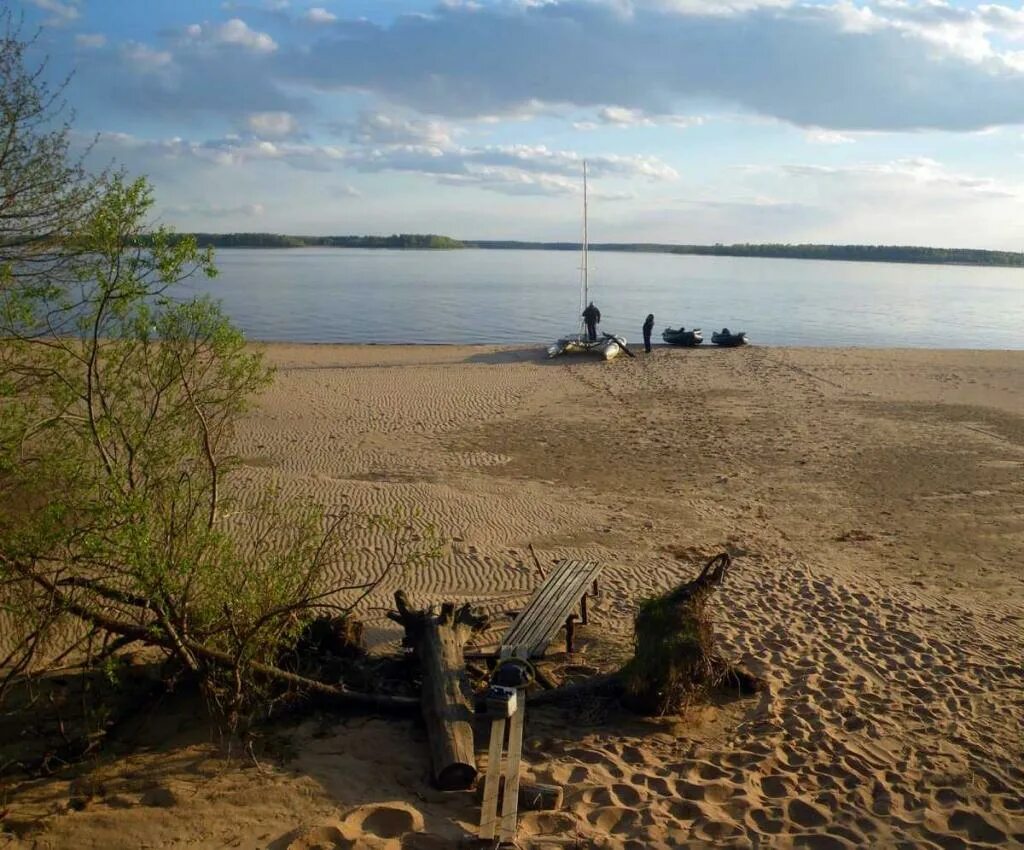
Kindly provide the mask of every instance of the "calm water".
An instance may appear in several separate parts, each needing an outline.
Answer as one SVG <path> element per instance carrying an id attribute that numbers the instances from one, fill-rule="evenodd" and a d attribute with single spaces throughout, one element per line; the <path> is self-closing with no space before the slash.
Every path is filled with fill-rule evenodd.
<path id="1" fill-rule="evenodd" d="M 603 313 L 602 329 L 640 340 L 640 327 L 647 312 L 656 314 L 656 342 L 664 326 L 702 327 L 708 340 L 712 329 L 746 330 L 752 342 L 772 345 L 987 348 L 1024 348 L 1024 270 L 600 252 L 591 255 L 591 295 Z M 472 250 L 444 251 L 398 251 L 312 248 L 288 250 L 223 249 L 216 254 L 221 276 L 194 286 L 215 296 L 250 338 L 273 341 L 467 343 L 547 342 L 576 329 L 579 297 L 579 255 L 573 252 Z"/>

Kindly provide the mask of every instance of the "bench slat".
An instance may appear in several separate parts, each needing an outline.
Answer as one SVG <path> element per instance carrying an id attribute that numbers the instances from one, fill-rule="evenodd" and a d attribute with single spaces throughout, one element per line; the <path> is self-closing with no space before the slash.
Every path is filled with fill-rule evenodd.
<path id="1" fill-rule="evenodd" d="M 587 593 L 594 579 L 602 571 L 598 564 L 594 563 L 582 565 L 583 569 L 575 574 L 573 583 L 562 596 L 562 604 L 556 614 L 547 620 L 547 630 L 541 633 L 533 643 L 539 653 L 543 653 L 562 625 L 578 604 L 582 596 Z"/>
<path id="2" fill-rule="evenodd" d="M 543 606 L 538 610 L 531 627 L 524 636 L 523 641 L 532 647 L 536 647 L 536 652 L 543 653 L 550 641 L 561 627 L 578 603 L 583 591 L 577 592 L 578 587 L 582 588 L 586 584 L 581 582 L 579 573 L 567 569 L 566 578 L 549 595 Z"/>
<path id="3" fill-rule="evenodd" d="M 542 656 L 554 636 L 602 570 L 601 565 L 594 561 L 563 559 L 556 564 L 555 569 L 541 584 L 502 640 L 503 655 L 509 647 L 515 647 L 515 655 Z"/>
<path id="4" fill-rule="evenodd" d="M 509 635 L 509 642 L 522 643 L 530 645 L 542 635 L 551 617 L 556 616 L 562 605 L 564 595 L 570 590 L 574 579 L 573 564 L 569 563 L 564 569 L 557 570 L 538 588 L 526 607 L 513 625 Z"/>
<path id="5" fill-rule="evenodd" d="M 535 640 L 539 639 L 549 624 L 552 617 L 557 617 L 565 596 L 571 588 L 574 578 L 572 566 L 571 562 L 562 569 L 556 569 L 537 590 L 512 627 L 506 640 L 510 642 L 532 645 Z"/>

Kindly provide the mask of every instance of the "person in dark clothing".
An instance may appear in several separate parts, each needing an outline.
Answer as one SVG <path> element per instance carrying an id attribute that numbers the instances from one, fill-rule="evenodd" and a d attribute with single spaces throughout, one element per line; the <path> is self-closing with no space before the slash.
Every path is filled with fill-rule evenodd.
<path id="1" fill-rule="evenodd" d="M 594 303 L 590 302 L 586 309 L 583 311 L 582 316 L 586 324 L 589 341 L 597 341 L 597 325 L 601 320 L 601 313 Z"/>
<path id="2" fill-rule="evenodd" d="M 645 351 L 647 353 L 651 353 L 651 337 L 655 320 L 653 314 L 648 314 L 642 327 Z"/>

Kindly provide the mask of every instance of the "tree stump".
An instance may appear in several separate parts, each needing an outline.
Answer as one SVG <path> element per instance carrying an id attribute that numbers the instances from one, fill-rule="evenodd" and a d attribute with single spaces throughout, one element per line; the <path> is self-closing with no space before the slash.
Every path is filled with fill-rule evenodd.
<path id="1" fill-rule="evenodd" d="M 693 697 L 723 680 L 731 669 L 715 651 L 713 625 L 706 608 L 707 598 L 723 580 L 731 563 L 730 555 L 723 553 L 710 560 L 696 579 L 681 585 L 663 596 L 651 598 L 641 604 L 635 620 L 635 656 L 622 671 L 625 688 L 625 705 L 641 714 L 662 714 L 678 711 L 686 706 Z"/>
<path id="2" fill-rule="evenodd" d="M 445 603 L 437 614 L 433 608 L 413 610 L 402 590 L 395 592 L 396 611 L 388 612 L 388 617 L 402 625 L 406 633 L 406 644 L 412 648 L 421 670 L 421 708 L 430 746 L 433 778 L 437 787 L 443 790 L 461 790 L 470 788 L 477 777 L 472 722 L 474 715 L 473 697 L 463 658 L 463 648 L 472 635 L 486 626 L 486 618 L 473 614 L 468 603 L 456 609 L 453 603 Z"/>

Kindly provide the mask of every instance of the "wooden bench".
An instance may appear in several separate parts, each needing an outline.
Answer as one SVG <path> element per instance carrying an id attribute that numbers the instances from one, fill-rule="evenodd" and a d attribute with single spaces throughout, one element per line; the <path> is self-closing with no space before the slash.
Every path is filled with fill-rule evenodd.
<path id="1" fill-rule="evenodd" d="M 543 580 L 504 636 L 497 654 L 499 658 L 515 657 L 527 660 L 542 657 L 560 627 L 565 623 L 567 652 L 572 652 L 575 606 L 579 604 L 582 624 L 588 622 L 587 593 L 597 594 L 597 580 L 602 568 L 597 562 L 561 559 Z M 506 844 L 513 841 L 517 827 L 519 787 L 525 707 L 525 687 L 518 691 L 518 708 L 509 718 L 495 717 L 492 721 L 478 837 L 483 841 L 493 842 L 497 831 L 499 843 Z M 497 813 L 500 779 L 504 767 L 504 785 L 500 819 Z M 508 743 L 504 742 L 508 724 Z"/>
<path id="2" fill-rule="evenodd" d="M 543 657 L 550 643 L 561 626 L 566 625 L 566 650 L 571 653 L 573 646 L 574 609 L 579 605 L 581 624 L 588 624 L 587 594 L 597 594 L 597 579 L 602 569 L 599 562 L 561 559 L 534 592 L 527 605 L 518 615 L 502 640 L 499 655 L 505 657 L 510 655 L 529 659 Z"/>

